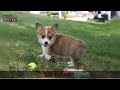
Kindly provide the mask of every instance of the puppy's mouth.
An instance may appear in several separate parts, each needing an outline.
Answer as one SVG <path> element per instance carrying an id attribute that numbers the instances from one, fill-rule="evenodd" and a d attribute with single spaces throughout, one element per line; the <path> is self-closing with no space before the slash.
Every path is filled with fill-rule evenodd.
<path id="1" fill-rule="evenodd" d="M 49 44 L 40 44 L 43 45 L 45 47 L 49 46 Z"/>
<path id="2" fill-rule="evenodd" d="M 47 47 L 48 45 L 49 44 L 44 44 L 44 47 Z"/>

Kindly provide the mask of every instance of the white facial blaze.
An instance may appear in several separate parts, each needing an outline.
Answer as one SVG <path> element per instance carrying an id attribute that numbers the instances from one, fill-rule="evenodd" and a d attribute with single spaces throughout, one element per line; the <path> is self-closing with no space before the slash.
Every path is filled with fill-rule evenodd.
<path id="1" fill-rule="evenodd" d="M 44 45 L 46 41 L 47 43 L 48 41 L 48 45 L 50 42 L 47 37 L 48 31 L 47 27 L 46 26 L 45 33 L 46 34 L 44 39 L 42 39 L 43 43 Z"/>

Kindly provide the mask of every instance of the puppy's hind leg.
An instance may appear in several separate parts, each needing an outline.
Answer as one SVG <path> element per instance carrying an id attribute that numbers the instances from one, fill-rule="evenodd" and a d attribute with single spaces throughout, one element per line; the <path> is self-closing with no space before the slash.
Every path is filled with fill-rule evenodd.
<path id="1" fill-rule="evenodd" d="M 81 65 L 80 58 L 74 58 L 74 62 L 75 66 L 80 66 Z"/>
<path id="2" fill-rule="evenodd" d="M 74 54 L 71 55 L 73 56 L 71 56 L 74 62 L 75 66 L 79 66 L 78 67 L 82 65 L 82 61 L 81 61 L 83 56 L 85 52 L 85 47 L 81 47 L 78 49 L 77 50 Z"/>
<path id="3" fill-rule="evenodd" d="M 70 61 L 66 63 L 68 64 L 68 67 L 74 67 L 74 63 L 73 58 L 70 57 Z"/>

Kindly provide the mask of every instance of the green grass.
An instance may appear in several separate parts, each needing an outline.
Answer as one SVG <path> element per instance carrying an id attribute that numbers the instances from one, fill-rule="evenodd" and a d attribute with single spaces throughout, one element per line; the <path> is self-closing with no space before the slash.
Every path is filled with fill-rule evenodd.
<path id="1" fill-rule="evenodd" d="M 111 38 L 110 36 L 111 46 L 110 50 L 111 64 L 110 62 L 111 70 L 114 71 L 120 71 L 120 51 L 119 53 L 120 49 L 120 19 L 116 20 L 113 20 L 111 27 Z"/>
<path id="2" fill-rule="evenodd" d="M 109 71 L 111 66 L 110 64 L 111 62 L 110 56 L 111 40 L 110 42 L 111 33 L 116 31 L 114 31 L 112 30 L 111 29 L 111 24 L 103 24 L 86 22 L 82 22 L 70 21 L 60 20 L 57 18 L 52 18 L 36 15 L 31 14 L 24 12 L 5 12 L 1 11 L 0 14 L 0 29 L 7 31 L 9 37 L 8 40 L 10 45 L 9 46 L 9 60 L 10 70 L 15 71 L 24 70 L 28 70 L 27 66 L 29 62 L 34 62 L 38 64 L 37 70 L 44 71 L 49 70 L 56 71 L 54 70 L 58 71 L 62 70 L 67 67 L 66 60 L 58 61 L 55 63 L 48 63 L 43 59 L 38 58 L 36 57 L 42 53 L 40 45 L 38 42 L 36 34 L 35 25 L 36 22 L 38 22 L 44 25 L 51 25 L 58 22 L 59 26 L 58 32 L 62 33 L 73 36 L 82 40 L 86 42 L 87 44 L 87 50 L 82 60 L 83 65 L 79 67 L 89 71 Z M 17 22 L 10 22 L 10 23 L 2 21 L 2 16 L 5 15 L 12 15 L 10 14 L 17 16 Z M 118 29 L 115 30 L 120 32 Z M 117 24 L 119 23 L 120 25 L 120 20 Z M 113 26 L 112 26 L 113 29 L 115 27 Z M 120 67 L 119 69 L 116 70 L 120 70 Z"/>

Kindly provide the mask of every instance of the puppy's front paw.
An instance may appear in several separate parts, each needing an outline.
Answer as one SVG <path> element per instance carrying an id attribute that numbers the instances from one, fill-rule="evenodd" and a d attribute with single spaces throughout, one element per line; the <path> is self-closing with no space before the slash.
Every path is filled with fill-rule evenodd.
<path id="1" fill-rule="evenodd" d="M 45 55 L 42 54 L 38 56 L 40 57 L 41 58 Z"/>
<path id="2" fill-rule="evenodd" d="M 45 58 L 48 62 L 50 60 L 52 56 L 51 55 L 47 55 L 46 53 Z"/>
<path id="3" fill-rule="evenodd" d="M 70 67 L 74 67 L 74 65 L 75 64 L 71 63 L 67 66 Z"/>
<path id="4" fill-rule="evenodd" d="M 71 64 L 72 62 L 73 61 L 69 61 L 68 63 L 67 61 L 67 64 Z"/>

